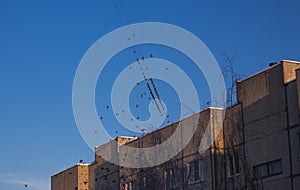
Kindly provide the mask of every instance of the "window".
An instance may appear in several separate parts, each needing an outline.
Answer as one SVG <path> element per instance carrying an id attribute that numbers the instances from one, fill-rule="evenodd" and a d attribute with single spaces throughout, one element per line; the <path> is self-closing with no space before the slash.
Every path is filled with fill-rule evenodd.
<path id="1" fill-rule="evenodd" d="M 257 180 L 258 179 L 275 175 L 283 173 L 282 172 L 282 160 L 274 160 L 276 161 L 269 162 L 255 166 L 253 167 L 254 171 L 254 176 Z"/>
<path id="2" fill-rule="evenodd" d="M 153 137 L 153 140 L 155 144 L 161 144 L 161 136 L 159 135 L 157 135 Z"/>
<path id="3" fill-rule="evenodd" d="M 133 182 L 128 182 L 130 183 L 126 183 L 125 186 L 125 190 L 136 190 L 136 184 Z"/>
<path id="4" fill-rule="evenodd" d="M 228 177 L 230 177 L 239 175 L 240 171 L 239 159 L 239 155 L 238 154 L 234 154 L 236 155 L 230 156 L 228 157 L 227 162 L 227 169 Z"/>
<path id="5" fill-rule="evenodd" d="M 173 169 L 169 169 L 167 172 L 167 189 L 173 189 L 179 187 L 180 177 L 179 178 L 180 173 L 178 168 L 171 168 Z"/>
<path id="6" fill-rule="evenodd" d="M 144 188 L 147 187 L 147 178 L 145 177 L 143 177 L 143 184 Z"/>
<path id="7" fill-rule="evenodd" d="M 189 184 L 199 182 L 204 180 L 204 164 L 203 160 L 195 160 L 191 162 L 190 162 L 188 166 L 189 170 L 188 181 Z"/>

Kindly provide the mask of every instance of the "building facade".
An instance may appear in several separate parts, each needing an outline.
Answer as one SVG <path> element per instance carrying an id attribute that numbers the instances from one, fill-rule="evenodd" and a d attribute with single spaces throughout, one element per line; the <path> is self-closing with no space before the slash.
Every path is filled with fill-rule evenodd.
<path id="1" fill-rule="evenodd" d="M 237 83 L 237 103 L 227 108 L 224 120 L 222 120 L 223 110 L 216 108 L 208 108 L 194 115 L 138 138 L 117 137 L 118 144 L 111 142 L 96 148 L 95 162 L 90 165 L 91 189 L 101 190 L 111 189 L 130 190 L 179 189 L 190 190 L 194 189 L 213 190 L 255 189 L 260 190 L 279 190 L 286 189 L 297 190 L 300 186 L 300 128 L 299 124 L 300 108 L 300 63 L 292 61 L 281 61 L 280 63 L 271 66 L 265 70 L 247 78 Z M 109 146 L 111 151 L 106 152 L 119 161 L 134 159 L 125 153 L 123 144 L 137 148 L 150 147 L 164 142 L 173 134 L 176 129 L 180 129 L 183 138 L 192 127 L 196 130 L 190 142 L 185 146 L 181 137 L 176 144 L 169 147 L 180 145 L 185 148 L 167 162 L 153 167 L 143 168 L 128 168 L 112 164 L 106 161 L 97 154 L 101 149 Z M 201 141 L 205 136 L 205 131 L 209 131 L 209 133 L 216 140 L 208 142 L 210 146 L 206 149 L 199 149 Z M 62 184 L 61 180 L 53 180 L 53 190 L 59 190 L 57 183 Z M 169 154 L 167 150 L 159 154 Z M 134 158 L 144 162 L 144 158 Z"/>
<path id="2" fill-rule="evenodd" d="M 91 186 L 90 181 L 94 181 L 94 180 L 93 176 L 92 179 L 89 174 L 90 166 L 92 165 L 88 164 L 78 164 L 74 166 L 60 172 L 51 176 L 51 189 L 54 190 L 64 190 L 68 189 L 73 190 L 88 190 L 92 189 Z"/>

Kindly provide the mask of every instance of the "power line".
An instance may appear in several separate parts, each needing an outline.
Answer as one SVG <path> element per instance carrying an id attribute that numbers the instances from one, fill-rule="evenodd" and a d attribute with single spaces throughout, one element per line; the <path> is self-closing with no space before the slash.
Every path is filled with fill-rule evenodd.
<path id="1" fill-rule="evenodd" d="M 162 107 L 162 110 L 164 110 L 164 107 L 161 100 L 158 92 L 154 83 L 154 82 L 152 78 L 150 78 L 151 83 L 153 87 L 157 97 Z"/>

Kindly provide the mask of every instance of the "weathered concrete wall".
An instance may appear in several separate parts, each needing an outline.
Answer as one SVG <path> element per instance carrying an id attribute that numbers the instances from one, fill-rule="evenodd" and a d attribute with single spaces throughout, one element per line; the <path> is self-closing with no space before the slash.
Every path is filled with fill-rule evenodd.
<path id="1" fill-rule="evenodd" d="M 300 69 L 297 69 L 296 72 L 296 84 L 297 88 L 298 100 L 298 110 L 300 110 Z M 300 115 L 300 112 L 299 113 Z"/>
<path id="2" fill-rule="evenodd" d="M 116 139 L 105 144 L 97 147 L 95 149 L 95 165 L 94 169 L 95 181 L 95 189 L 98 190 L 107 190 L 114 189 L 116 190 L 120 188 L 120 166 L 118 165 L 119 161 L 119 147 L 124 144 L 134 140 L 134 138 L 130 137 L 117 137 Z M 115 164 L 108 162 L 107 159 L 110 160 L 111 158 Z"/>
<path id="3" fill-rule="evenodd" d="M 94 162 L 90 164 L 88 174 L 89 172 L 89 190 L 95 190 L 95 170 L 97 166 L 98 165 Z"/>
<path id="4" fill-rule="evenodd" d="M 294 101 L 287 100 L 290 102 L 289 105 L 290 108 L 289 112 L 292 112 L 290 117 L 292 118 L 290 122 L 290 136 L 291 144 L 292 156 L 291 154 L 292 160 L 292 165 L 294 178 L 293 183 L 294 181 L 294 189 L 296 189 L 300 187 L 300 127 L 299 123 L 300 123 L 299 119 L 300 113 L 300 69 L 296 69 L 296 78 L 295 82 L 291 82 L 294 84 L 288 86 L 292 88 L 295 88 L 295 90 L 290 90 L 292 95 L 293 95 L 292 100 Z"/>
<path id="5" fill-rule="evenodd" d="M 243 105 L 244 119 L 245 124 L 261 119 L 268 116 L 268 115 L 272 115 L 284 110 L 285 108 L 285 95 L 283 79 L 283 69 L 282 65 L 275 65 L 270 69 L 266 70 L 240 82 L 237 84 L 238 94 L 237 94 L 239 103 L 241 101 Z"/>
<path id="6" fill-rule="evenodd" d="M 287 96 L 288 110 L 289 124 L 290 126 L 294 126 L 299 124 L 299 118 L 298 103 L 298 99 L 297 84 L 295 79 L 294 81 L 293 81 L 286 85 Z"/>
<path id="7" fill-rule="evenodd" d="M 95 190 L 105 190 L 114 189 L 118 190 L 120 181 L 119 178 L 120 177 L 119 172 L 119 166 L 117 165 L 112 164 L 108 162 L 105 162 L 100 165 L 97 166 L 95 170 Z"/>
<path id="8" fill-rule="evenodd" d="M 254 180 L 254 182 L 259 188 L 270 189 L 290 189 L 292 188 L 290 168 L 291 167 L 289 146 L 290 144 L 289 134 L 287 130 L 289 126 L 298 124 L 297 93 L 296 84 L 293 80 L 295 80 L 295 69 L 300 67 L 300 65 L 292 62 L 282 61 L 281 64 L 276 65 L 271 68 L 249 78 L 243 81 L 238 84 L 238 98 L 239 102 L 243 105 L 244 126 L 245 140 L 245 156 L 250 166 L 253 166 L 279 159 L 282 159 L 282 173 L 277 175 L 267 177 L 260 180 Z"/>
<path id="9" fill-rule="evenodd" d="M 281 63 L 283 67 L 284 83 L 286 84 L 291 81 L 296 79 L 296 74 L 295 70 L 300 68 L 300 62 L 291 61 L 285 60 L 281 61 Z"/>
<path id="10" fill-rule="evenodd" d="M 220 171 L 217 167 L 215 170 L 213 165 L 219 160 L 213 160 L 212 155 L 216 155 L 218 151 L 222 151 L 222 147 L 219 149 L 211 147 L 211 138 L 207 138 L 209 144 L 206 149 L 200 152 L 199 151 L 200 144 L 202 140 L 206 129 L 208 129 L 210 135 L 216 135 L 218 139 L 216 145 L 222 146 L 222 130 L 220 133 L 216 134 L 216 125 L 221 125 L 219 128 L 222 129 L 222 121 L 220 119 L 222 114 L 222 110 L 211 108 L 203 111 L 198 114 L 185 119 L 179 123 L 175 123 L 162 129 L 146 135 L 125 145 L 128 146 L 140 148 L 150 147 L 162 143 L 170 137 L 176 130 L 180 130 L 180 136 L 175 143 L 177 144 L 169 144 L 169 148 L 157 153 L 159 157 L 167 155 L 169 150 L 183 146 L 182 142 L 188 138 L 188 135 L 194 132 L 194 134 L 183 150 L 179 152 L 176 156 L 169 161 L 158 166 L 149 168 L 139 169 L 125 168 L 121 167 L 120 172 L 121 180 L 120 189 L 125 190 L 129 185 L 133 185 L 138 189 L 167 189 L 169 182 L 167 176 L 166 176 L 170 169 L 178 169 L 179 174 L 176 178 L 176 183 L 174 188 L 182 189 L 183 185 L 187 189 L 212 189 L 216 180 L 212 179 L 213 173 Z M 192 161 L 202 159 L 204 163 L 204 170 L 205 176 L 203 181 L 199 181 L 195 183 L 188 183 L 189 176 L 188 175 L 189 170 L 188 166 Z M 130 159 L 130 155 L 124 155 L 123 159 Z M 140 157 L 141 162 L 145 160 Z M 122 147 L 121 145 L 120 152 L 122 152 Z"/>
<path id="11" fill-rule="evenodd" d="M 78 177 L 77 179 L 78 174 L 78 170 L 77 166 L 74 166 L 70 168 L 52 176 L 51 177 L 51 190 L 63 190 L 67 188 L 73 189 L 78 188 Z"/>
<path id="12" fill-rule="evenodd" d="M 89 165 L 78 165 L 78 190 L 89 190 Z"/>
<path id="13" fill-rule="evenodd" d="M 89 190 L 93 190 L 93 188 L 89 188 L 89 165 L 87 164 L 78 164 L 61 172 L 52 176 L 51 177 L 51 190 L 64 190 L 68 189 Z"/>
<path id="14" fill-rule="evenodd" d="M 95 185 L 97 189 L 119 189 L 123 190 L 136 189 L 184 189 L 188 190 L 195 189 L 243 189 L 246 185 L 248 189 L 260 189 L 271 190 L 291 189 L 292 185 L 296 190 L 300 185 L 300 146 L 299 135 L 300 131 L 299 122 L 300 98 L 300 70 L 294 71 L 300 67 L 299 63 L 287 61 L 282 62 L 244 80 L 237 84 L 237 94 L 238 104 L 232 106 L 227 109 L 224 122 L 222 122 L 222 110 L 214 108 L 209 108 L 183 120 L 136 139 L 120 137 L 113 141 L 96 148 L 96 152 L 101 151 L 118 162 L 126 162 L 134 159 L 143 164 L 150 155 L 141 155 L 138 151 L 132 155 L 127 153 L 124 145 L 137 148 L 144 148 L 162 144 L 173 135 L 175 131 L 180 131 L 180 135 L 175 138 L 173 143 L 169 143 L 169 147 L 155 153 L 155 159 L 161 158 L 169 154 L 171 149 L 185 148 L 167 162 L 150 168 L 127 168 L 109 163 L 99 155 L 95 154 L 95 163 L 90 166 L 94 171 L 83 169 L 78 171 L 71 168 L 51 177 L 52 190 L 66 189 L 65 185 L 85 188 L 84 181 L 89 180 L 89 187 Z M 262 179 L 256 179 L 253 172 L 253 167 L 257 165 L 267 163 L 276 160 L 282 160 L 282 172 Z M 189 182 L 189 165 L 192 161 L 202 159 L 204 166 L 204 179 L 193 183 Z M 170 187 L 168 176 L 173 169 L 177 169 L 178 175 Z M 236 156 L 237 164 L 232 172 L 229 159 Z M 206 139 L 206 147 L 201 143 L 206 136 L 213 137 L 218 140 L 212 143 L 211 138 Z M 184 143 L 192 132 L 195 132 L 185 147 Z M 94 175 L 94 185 L 90 177 Z M 71 177 L 69 173 L 78 173 Z M 216 130 L 221 127 L 220 131 Z"/>
<path id="15" fill-rule="evenodd" d="M 245 162 L 244 157 L 243 131 L 242 108 L 241 104 L 236 104 L 231 107 L 227 108 L 223 127 L 224 143 L 224 151 L 222 155 L 220 155 L 220 163 L 222 170 L 222 175 L 219 175 L 219 180 L 218 187 L 221 187 L 221 189 L 242 189 L 245 185 L 245 175 L 247 176 L 252 175 L 251 168 L 247 162 Z M 238 163 L 234 166 L 233 171 L 230 163 L 230 159 L 234 158 L 234 161 Z M 250 178 L 246 180 L 251 180 Z"/>

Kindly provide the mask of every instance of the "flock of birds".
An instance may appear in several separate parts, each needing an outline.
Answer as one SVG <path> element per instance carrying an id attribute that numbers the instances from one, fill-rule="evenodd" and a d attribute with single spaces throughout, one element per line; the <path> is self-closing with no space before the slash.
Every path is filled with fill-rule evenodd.
<path id="1" fill-rule="evenodd" d="M 136 58 L 136 62 L 139 67 L 140 67 L 141 73 L 144 79 L 143 84 L 145 84 L 145 91 L 139 94 L 140 98 L 145 98 L 149 101 L 153 101 L 154 105 L 155 103 L 156 108 L 162 117 L 165 114 L 167 119 L 166 123 L 170 123 L 169 117 L 170 116 L 164 113 L 165 109 L 164 105 L 162 102 L 161 97 L 155 83 L 154 79 L 150 77 L 147 77 L 145 73 L 143 71 L 142 65 L 145 60 L 145 56 L 141 56 L 143 57 Z M 144 133 L 147 129 L 146 130 L 147 127 L 143 127 L 135 126 L 137 128 L 141 128 L 140 130 L 144 135 Z M 123 110 L 122 109 L 122 113 L 114 113 L 114 115 L 118 117 L 119 115 L 123 113 L 124 115 L 125 111 Z M 140 108 L 140 104 L 136 103 L 134 108 L 138 109 Z M 109 110 L 110 109 L 110 105 L 106 105 L 104 109 Z M 100 120 L 103 120 L 104 118 L 103 114 L 99 116 Z M 130 40 L 136 36 L 137 35 L 133 34 L 131 39 L 129 36 L 128 40 Z M 149 57 L 150 58 L 154 58 L 153 54 L 151 53 L 150 52 Z M 138 82 L 137 81 L 136 86 L 140 86 L 141 84 L 142 83 Z M 137 52 L 137 50 L 133 50 L 133 51 L 134 56 Z M 136 118 L 138 121 L 140 118 L 138 115 Z M 129 118 L 131 122 L 132 120 L 133 122 L 133 118 Z M 129 69 L 132 69 L 132 66 L 129 66 Z M 116 130 L 115 133 L 118 134 L 118 130 Z M 149 69 L 145 66 L 145 70 Z M 150 131 L 149 126 L 148 126 L 148 130 Z M 168 68 L 165 69 L 168 70 Z M 94 132 L 97 133 L 97 131 Z"/>

